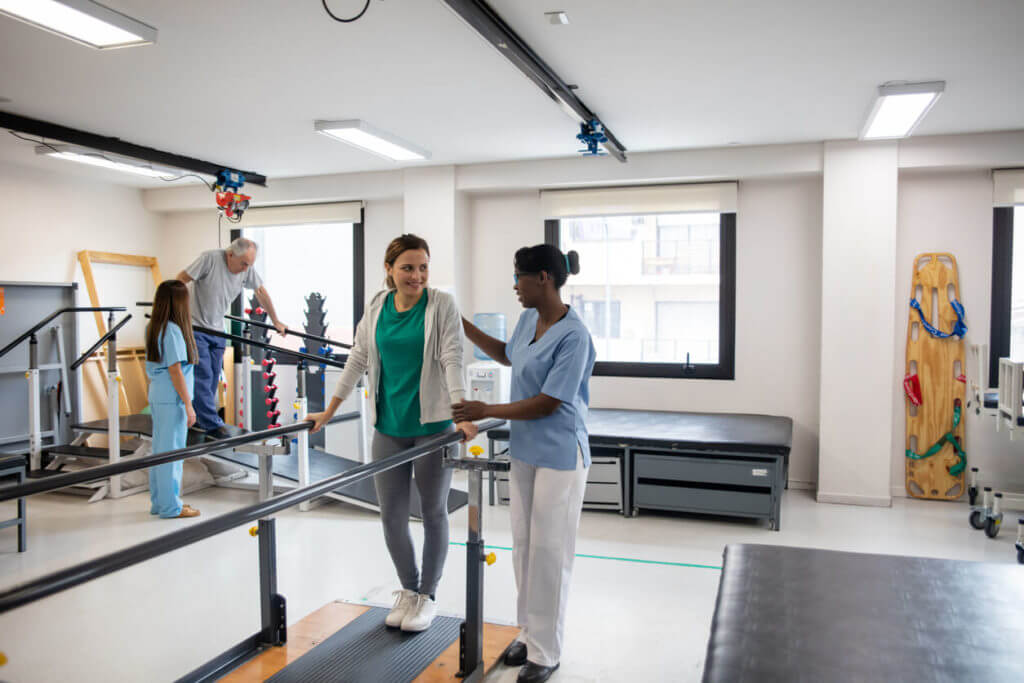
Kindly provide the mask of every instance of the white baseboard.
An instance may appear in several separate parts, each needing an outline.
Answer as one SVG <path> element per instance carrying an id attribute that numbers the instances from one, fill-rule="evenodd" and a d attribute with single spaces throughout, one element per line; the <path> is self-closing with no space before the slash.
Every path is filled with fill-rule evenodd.
<path id="1" fill-rule="evenodd" d="M 792 490 L 815 490 L 817 487 L 817 483 L 812 481 L 800 481 L 790 480 L 788 483 L 788 488 Z"/>
<path id="2" fill-rule="evenodd" d="M 885 496 L 872 496 L 852 494 L 846 494 L 830 493 L 819 491 L 817 495 L 817 502 L 821 503 L 881 507 L 891 507 L 891 497 Z"/>

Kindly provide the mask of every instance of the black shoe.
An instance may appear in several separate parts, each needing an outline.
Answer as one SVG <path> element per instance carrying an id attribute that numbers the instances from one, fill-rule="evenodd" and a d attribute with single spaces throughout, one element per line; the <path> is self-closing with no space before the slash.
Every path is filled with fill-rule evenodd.
<path id="1" fill-rule="evenodd" d="M 221 425 L 221 426 L 205 431 L 208 438 L 216 440 L 225 439 L 235 435 L 229 429 L 227 425 Z"/>
<path id="2" fill-rule="evenodd" d="M 517 678 L 517 683 L 542 683 L 548 680 L 558 668 L 559 664 L 549 667 L 540 665 L 533 662 L 527 662 L 521 669 Z"/>
<path id="3" fill-rule="evenodd" d="M 506 652 L 503 659 L 504 664 L 510 666 L 520 666 L 526 663 L 527 659 L 527 647 L 526 643 L 516 640 L 509 648 Z"/>

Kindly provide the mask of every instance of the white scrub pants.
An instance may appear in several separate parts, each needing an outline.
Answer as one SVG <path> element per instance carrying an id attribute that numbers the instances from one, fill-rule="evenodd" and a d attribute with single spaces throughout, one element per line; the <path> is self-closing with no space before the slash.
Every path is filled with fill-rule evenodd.
<path id="1" fill-rule="evenodd" d="M 510 474 L 510 514 L 513 538 L 513 562 L 518 595 L 517 620 L 522 632 L 520 639 L 527 644 L 528 661 L 544 666 L 553 666 L 560 661 L 563 640 L 564 620 L 575 553 L 575 544 L 587 475 L 578 446 L 577 469 L 568 471 L 534 466 L 512 458 Z"/>

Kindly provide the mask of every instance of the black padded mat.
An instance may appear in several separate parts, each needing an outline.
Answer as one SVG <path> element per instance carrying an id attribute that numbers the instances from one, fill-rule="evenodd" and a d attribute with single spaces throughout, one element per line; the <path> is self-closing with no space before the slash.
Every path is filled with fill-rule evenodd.
<path id="1" fill-rule="evenodd" d="M 316 482 L 352 469 L 363 464 L 358 462 L 330 454 L 310 446 L 309 454 L 310 482 Z M 334 493 L 377 507 L 378 501 L 373 480 L 369 478 L 353 484 L 335 489 Z M 294 456 L 276 456 L 273 463 L 273 474 L 293 482 L 298 482 L 298 462 Z M 252 469 L 258 469 L 259 456 L 235 451 L 225 451 L 215 455 L 219 458 Z M 468 504 L 468 494 L 462 490 L 450 489 L 448 500 L 448 511 L 454 512 Z M 422 519 L 421 501 L 414 482 L 411 487 L 410 506 L 410 514 L 417 519 Z"/>
<path id="2" fill-rule="evenodd" d="M 436 617 L 427 632 L 413 634 L 385 627 L 384 621 L 389 611 L 383 608 L 372 608 L 267 680 L 269 683 L 407 683 L 414 679 L 458 638 L 461 620 L 453 617 Z"/>
<path id="3" fill-rule="evenodd" d="M 129 435 L 152 438 L 152 416 L 147 414 L 136 414 L 119 417 L 119 428 L 122 435 Z M 72 429 L 76 431 L 84 431 L 100 433 L 105 433 L 109 430 L 107 420 L 101 419 L 73 425 Z M 193 429 L 188 429 L 186 443 L 188 447 L 213 440 L 208 435 L 201 431 Z M 229 425 L 224 425 L 232 436 L 244 434 L 245 430 Z"/>
<path id="4" fill-rule="evenodd" d="M 704 683 L 831 682 L 938 683 L 968 681 L 1007 683 L 1024 681 L 1024 662 L 1017 645 L 1024 640 L 1024 573 L 1019 566 L 758 545 L 727 545 L 703 676 Z"/>
<path id="5" fill-rule="evenodd" d="M 599 409 L 590 409 L 587 420 L 587 426 L 591 444 L 615 445 L 624 441 L 633 445 L 680 449 L 699 449 L 788 454 L 792 443 L 792 418 L 766 415 Z M 508 440 L 508 426 L 488 432 L 493 439 Z"/>

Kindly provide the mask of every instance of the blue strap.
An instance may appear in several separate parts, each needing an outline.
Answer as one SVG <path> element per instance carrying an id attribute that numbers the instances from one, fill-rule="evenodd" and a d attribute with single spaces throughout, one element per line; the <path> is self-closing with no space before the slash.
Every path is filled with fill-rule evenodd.
<path id="1" fill-rule="evenodd" d="M 951 299 L 950 303 L 957 317 L 956 321 L 951 332 L 947 333 L 940 330 L 931 325 L 925 318 L 924 314 L 920 305 L 916 298 L 912 298 L 909 305 L 919 313 L 920 320 L 923 326 L 933 337 L 942 338 L 949 338 L 955 336 L 964 338 L 968 329 L 964 322 L 965 310 L 963 306 L 955 299 Z"/>

